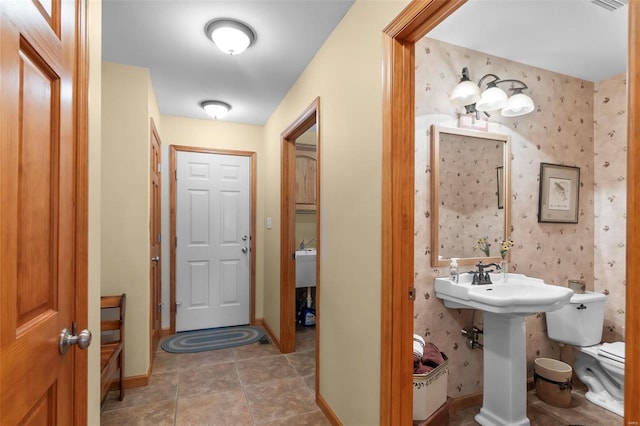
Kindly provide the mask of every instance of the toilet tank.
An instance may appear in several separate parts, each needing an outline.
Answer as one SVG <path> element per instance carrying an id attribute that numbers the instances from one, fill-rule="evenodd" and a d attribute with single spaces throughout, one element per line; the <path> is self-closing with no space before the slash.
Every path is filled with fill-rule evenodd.
<path id="1" fill-rule="evenodd" d="M 583 294 L 575 294 L 571 297 L 570 302 L 558 310 L 545 313 L 547 326 L 547 335 L 553 340 L 563 343 L 579 346 L 591 346 L 600 343 L 602 337 L 604 318 L 604 311 L 606 296 L 602 293 L 586 292 Z"/>

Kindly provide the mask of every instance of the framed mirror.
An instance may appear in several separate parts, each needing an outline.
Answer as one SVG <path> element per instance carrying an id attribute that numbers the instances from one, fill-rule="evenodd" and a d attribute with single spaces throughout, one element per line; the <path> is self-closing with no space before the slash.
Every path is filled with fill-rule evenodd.
<path id="1" fill-rule="evenodd" d="M 501 259 L 499 250 L 500 242 L 508 238 L 510 226 L 510 152 L 508 135 L 432 125 L 430 134 L 431 142 L 431 214 L 432 218 L 431 235 L 432 240 L 431 253 L 432 266 L 448 266 L 452 258 L 458 258 L 458 265 L 475 265 L 480 259 L 486 263 L 495 262 L 499 263 Z M 486 239 L 488 255 L 477 245 L 479 239 Z"/>

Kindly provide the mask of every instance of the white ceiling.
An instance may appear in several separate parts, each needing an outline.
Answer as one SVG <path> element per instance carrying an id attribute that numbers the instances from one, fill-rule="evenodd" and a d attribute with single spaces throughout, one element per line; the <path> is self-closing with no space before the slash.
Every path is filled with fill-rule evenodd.
<path id="1" fill-rule="evenodd" d="M 208 119 L 199 105 L 202 100 L 220 100 L 233 105 L 226 121 L 263 125 L 352 4 L 354 0 L 226 0 L 103 0 L 103 60 L 149 68 L 161 114 Z M 627 44 L 627 6 L 612 13 L 585 0 L 471 0 L 427 35 L 450 43 L 591 81 L 599 81 L 626 70 Z M 241 55 L 229 56 L 220 52 L 204 34 L 204 25 L 213 18 L 236 18 L 249 24 L 257 33 L 257 42 Z"/>
<path id="2" fill-rule="evenodd" d="M 224 121 L 263 125 L 352 4 L 354 0 L 235 0 L 229 1 L 197 0 L 103 0 L 103 60 L 149 68 L 161 114 L 208 119 L 199 103 L 204 100 L 219 100 L 232 104 L 232 109 Z M 241 55 L 230 56 L 220 52 L 204 33 L 205 24 L 212 19 L 225 17 L 238 19 L 250 25 L 258 35 L 254 45 Z"/>
<path id="3" fill-rule="evenodd" d="M 426 36 L 500 57 L 594 82 L 603 80 L 627 70 L 627 5 L 615 11 L 609 11 L 586 0 L 471 0 Z"/>

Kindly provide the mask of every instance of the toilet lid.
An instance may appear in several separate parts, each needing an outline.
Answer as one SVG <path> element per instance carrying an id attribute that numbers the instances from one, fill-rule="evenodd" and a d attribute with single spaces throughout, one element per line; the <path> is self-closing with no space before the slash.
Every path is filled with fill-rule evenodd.
<path id="1" fill-rule="evenodd" d="M 599 355 L 613 360 L 618 362 L 625 363 L 625 347 L 624 342 L 616 342 L 614 343 L 603 343 L 598 350 Z"/>

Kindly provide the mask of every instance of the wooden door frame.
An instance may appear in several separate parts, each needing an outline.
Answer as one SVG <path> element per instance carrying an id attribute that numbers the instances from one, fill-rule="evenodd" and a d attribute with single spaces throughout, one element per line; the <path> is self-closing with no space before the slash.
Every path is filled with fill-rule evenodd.
<path id="1" fill-rule="evenodd" d="M 89 228 L 88 224 L 89 160 L 89 139 L 88 135 L 89 113 L 89 45 L 87 14 L 87 2 L 79 1 L 76 6 L 76 86 L 74 92 L 74 96 L 76 119 L 76 147 L 75 170 L 76 182 L 75 273 L 75 311 L 76 321 L 80 330 L 88 329 L 89 305 L 93 302 L 89 299 L 88 284 L 88 265 L 89 249 L 88 238 Z M 74 424 L 81 425 L 87 424 L 88 414 L 88 350 L 76 350 L 74 364 L 74 392 L 73 397 L 76 402 L 74 412 Z M 94 345 L 99 344 L 99 331 L 97 340 L 94 336 Z M 95 305 L 99 306 L 99 299 Z"/>
<path id="2" fill-rule="evenodd" d="M 381 392 L 380 425 L 409 425 L 412 421 L 412 383 L 411 344 L 413 329 L 413 302 L 408 299 L 408 290 L 413 287 L 414 161 L 414 49 L 415 43 L 467 1 L 465 0 L 414 0 L 385 28 L 383 38 L 383 109 L 382 278 L 382 303 Z M 640 2 L 629 1 L 628 112 L 628 169 L 627 276 L 626 299 L 626 316 L 625 425 L 638 424 L 640 417 L 640 407 L 634 403 L 640 399 L 640 361 L 633 356 L 640 350 L 640 310 L 637 306 L 640 302 L 640 263 L 633 260 L 640 258 L 640 235 L 632 233 L 640 227 L 640 124 L 632 114 L 640 110 L 640 43 L 634 35 L 640 33 Z"/>
<path id="3" fill-rule="evenodd" d="M 157 345 L 162 335 L 162 315 L 160 312 L 160 329 L 154 341 L 154 312 L 157 312 L 159 307 L 155 305 L 154 294 L 154 278 L 152 261 L 149 259 L 150 291 L 150 349 L 149 360 L 152 372 L 155 351 L 157 350 Z M 152 175 L 156 167 L 156 172 L 159 176 L 158 189 L 160 199 L 159 204 L 160 215 L 158 224 L 161 230 L 162 216 L 162 175 L 159 169 L 160 163 L 153 165 L 153 158 L 150 158 L 150 184 L 152 183 Z M 159 160 L 162 161 L 162 145 L 158 130 L 153 119 L 154 118 L 150 118 L 150 157 L 153 152 L 152 146 L 154 138 L 158 141 Z M 150 214 L 149 221 L 150 233 L 149 237 L 150 251 L 150 255 L 153 256 L 154 237 L 154 232 L 153 228 L 154 218 L 153 196 L 150 192 Z M 162 299 L 162 241 L 160 241 L 160 261 L 155 265 L 156 271 L 160 278 L 160 302 Z"/>
<path id="4" fill-rule="evenodd" d="M 170 252 L 170 334 L 176 334 L 176 247 L 175 243 L 176 239 L 177 192 L 176 177 L 178 151 L 211 154 L 229 155 L 249 157 L 250 161 L 250 239 L 251 243 L 250 258 L 250 324 L 255 325 L 255 298 L 256 254 L 256 203 L 257 169 L 256 153 L 251 151 L 240 151 L 176 145 L 169 145 L 169 152 L 170 161 L 169 168 L 170 204 L 170 236 L 169 240 Z"/>
<path id="5" fill-rule="evenodd" d="M 317 253 L 316 262 L 316 395 L 318 395 L 319 341 L 320 327 L 320 249 L 321 245 L 320 232 L 320 130 L 320 99 L 318 96 L 281 134 L 281 200 L 280 287 L 280 333 L 279 348 L 282 353 L 290 353 L 295 351 L 295 262 L 293 255 L 297 247 L 295 239 L 296 199 L 296 159 L 295 140 L 315 124 L 317 128 L 316 163 L 316 244 Z"/>

